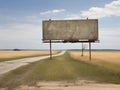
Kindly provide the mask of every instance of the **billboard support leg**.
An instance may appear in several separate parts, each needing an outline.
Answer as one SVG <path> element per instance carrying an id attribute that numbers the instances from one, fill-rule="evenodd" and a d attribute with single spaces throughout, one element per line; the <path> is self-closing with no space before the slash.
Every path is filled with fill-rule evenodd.
<path id="1" fill-rule="evenodd" d="M 50 39 L 50 59 L 52 59 L 52 44 Z"/>
<path id="2" fill-rule="evenodd" d="M 91 42 L 89 42 L 89 59 L 91 62 Z"/>
<path id="3" fill-rule="evenodd" d="M 81 56 L 83 56 L 83 41 L 82 44 L 82 52 Z"/>

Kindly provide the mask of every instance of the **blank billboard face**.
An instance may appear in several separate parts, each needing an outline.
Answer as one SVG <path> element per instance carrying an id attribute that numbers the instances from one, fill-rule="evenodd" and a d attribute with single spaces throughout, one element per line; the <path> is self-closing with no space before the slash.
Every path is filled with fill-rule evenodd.
<path id="1" fill-rule="evenodd" d="M 97 41 L 98 39 L 98 20 L 96 19 L 87 19 L 85 20 L 53 20 L 43 21 L 43 41 L 48 40 L 58 40 L 73 41 Z"/>

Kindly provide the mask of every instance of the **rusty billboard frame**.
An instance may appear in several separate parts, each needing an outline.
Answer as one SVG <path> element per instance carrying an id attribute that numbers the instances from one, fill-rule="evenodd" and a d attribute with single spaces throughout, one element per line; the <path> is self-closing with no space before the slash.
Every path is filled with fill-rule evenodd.
<path id="1" fill-rule="evenodd" d="M 43 21 L 43 42 L 47 43 L 47 41 L 51 40 L 53 42 L 80 42 L 87 41 L 85 42 L 90 41 L 97 41 L 98 39 L 98 20 L 96 19 L 84 19 L 80 20 L 47 20 Z"/>
<path id="2" fill-rule="evenodd" d="M 89 58 L 91 61 L 91 43 L 93 43 L 99 41 L 98 36 L 98 19 L 90 19 L 86 18 L 88 19 L 76 20 L 54 20 L 48 19 L 50 20 L 45 20 L 42 22 L 43 30 L 43 43 L 50 43 L 50 57 L 52 60 L 52 43 L 89 43 Z M 77 38 L 76 36 L 74 31 L 77 31 Z M 67 34 L 63 33 L 65 32 L 61 33 L 62 31 L 64 31 L 67 33 Z M 71 29 L 71 33 L 68 33 L 67 32 L 69 32 Z M 83 35 L 84 34 L 82 38 L 81 39 L 82 33 Z M 81 36 L 79 37 L 78 35 L 80 34 Z M 88 38 L 91 36 L 93 38 Z M 72 38 L 68 38 L 70 37 L 72 36 Z M 76 28 L 77 26 L 77 30 Z M 86 29 L 86 33 L 85 31 Z M 60 34 L 61 34 L 62 34 L 61 36 Z M 65 34 L 64 36 L 63 34 Z M 85 34 L 85 38 L 84 36 Z M 61 28 L 63 29 L 60 29 Z M 66 31 L 65 30 L 66 28 Z M 83 30 L 83 33 L 82 32 Z M 58 35 L 55 35 L 56 34 Z M 61 37 L 62 36 L 64 37 Z M 66 37 L 67 36 L 69 37 Z M 66 38 L 68 39 L 65 39 Z"/>

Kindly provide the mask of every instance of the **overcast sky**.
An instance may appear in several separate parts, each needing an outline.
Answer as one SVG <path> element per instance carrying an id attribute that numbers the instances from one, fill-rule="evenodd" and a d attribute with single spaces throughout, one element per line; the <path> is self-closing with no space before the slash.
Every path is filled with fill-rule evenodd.
<path id="1" fill-rule="evenodd" d="M 49 44 L 46 44 L 42 43 L 42 20 L 55 19 L 59 20 L 60 19 L 86 19 L 87 17 L 90 19 L 98 19 L 99 21 L 99 38 L 100 42 L 98 43 L 92 44 L 92 48 L 95 49 L 120 49 L 120 0 L 0 0 L 0 49 L 12 49 L 16 48 L 23 49 L 49 49 Z M 75 44 L 71 43 L 73 44 L 53 44 L 53 48 L 56 49 L 79 49 L 81 48 L 81 44 Z"/>

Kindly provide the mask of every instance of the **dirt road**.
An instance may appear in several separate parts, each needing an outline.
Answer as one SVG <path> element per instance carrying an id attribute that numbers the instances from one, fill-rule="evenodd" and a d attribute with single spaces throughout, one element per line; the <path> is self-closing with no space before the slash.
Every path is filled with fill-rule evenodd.
<path id="1" fill-rule="evenodd" d="M 15 69 L 24 65 L 26 65 L 32 62 L 33 62 L 45 59 L 51 57 L 49 55 L 47 56 L 43 56 L 37 57 L 27 58 L 14 60 L 8 61 L 0 62 L 0 75 Z M 53 57 L 62 55 L 66 52 L 64 51 L 61 52 L 55 55 L 53 55 Z"/>
<path id="2" fill-rule="evenodd" d="M 17 88 L 16 90 L 120 90 L 120 85 L 112 84 L 100 84 L 93 81 L 81 80 L 77 81 L 70 82 L 66 81 L 47 81 L 39 82 L 35 87 L 33 86 L 29 86 L 23 85 Z"/>

